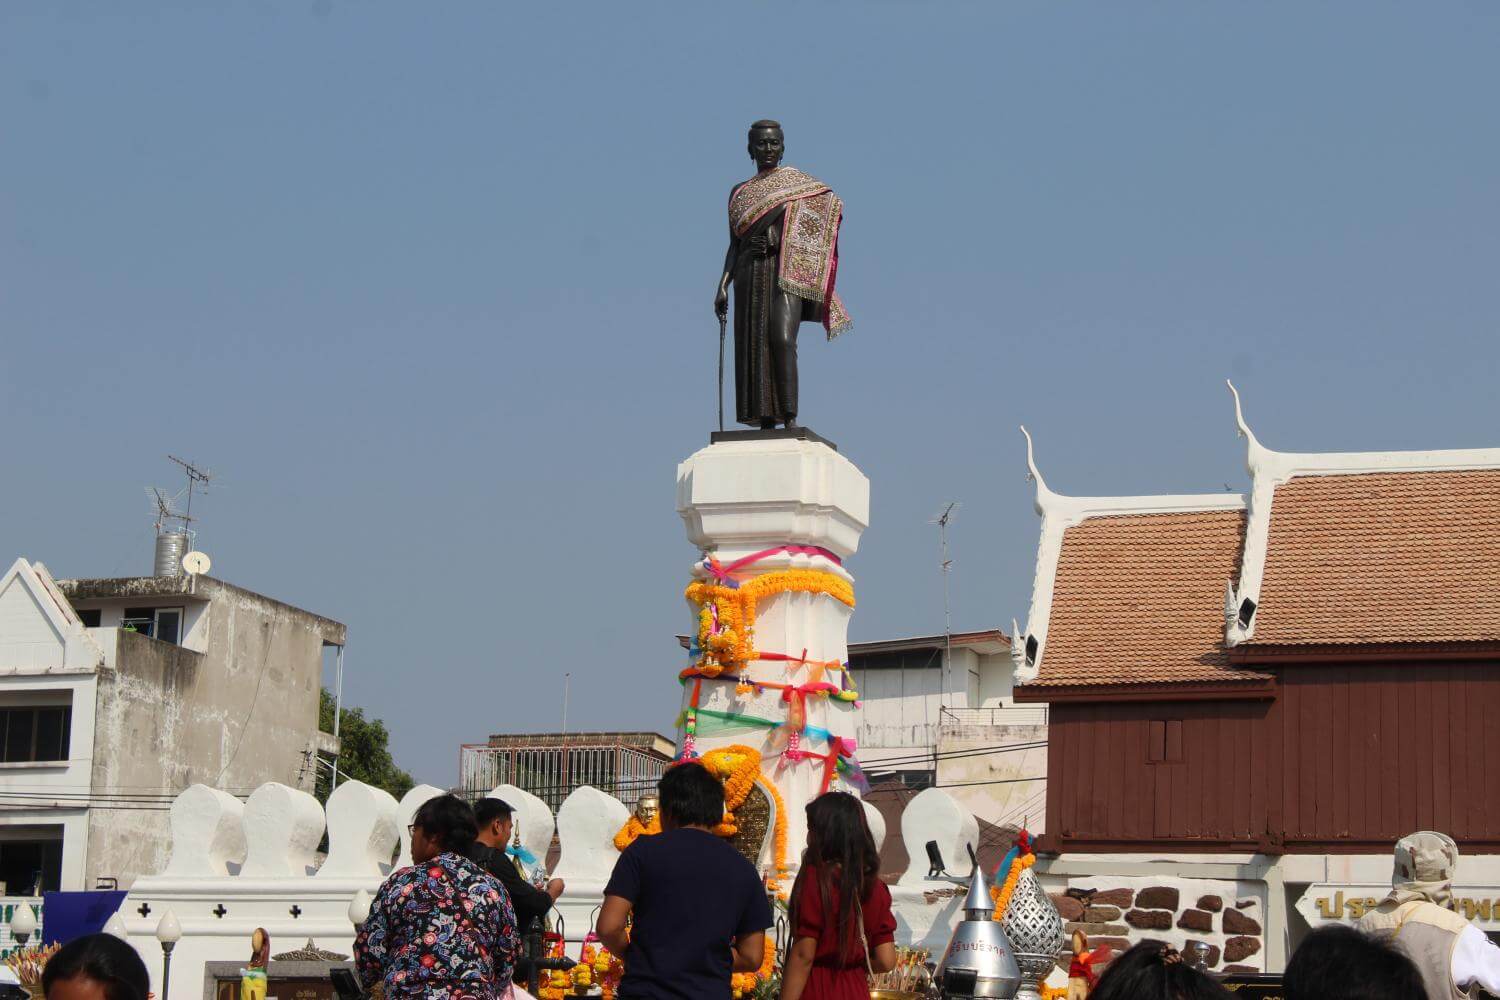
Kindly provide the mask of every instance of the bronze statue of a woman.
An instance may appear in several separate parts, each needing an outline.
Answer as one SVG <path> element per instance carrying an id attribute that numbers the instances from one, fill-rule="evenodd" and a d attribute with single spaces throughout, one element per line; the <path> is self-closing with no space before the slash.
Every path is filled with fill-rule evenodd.
<path id="1" fill-rule="evenodd" d="M 822 321 L 830 340 L 852 326 L 834 289 L 838 263 L 838 236 L 843 204 L 828 186 L 797 169 L 780 165 L 784 152 L 784 135 L 778 122 L 763 119 L 750 126 L 748 150 L 758 169 L 756 176 L 732 189 L 729 200 L 730 240 L 715 300 L 715 313 L 722 318 L 728 313 L 730 283 L 734 284 L 736 416 L 739 423 L 771 430 L 779 422 L 793 428 L 798 411 L 797 332 L 802 321 Z"/>

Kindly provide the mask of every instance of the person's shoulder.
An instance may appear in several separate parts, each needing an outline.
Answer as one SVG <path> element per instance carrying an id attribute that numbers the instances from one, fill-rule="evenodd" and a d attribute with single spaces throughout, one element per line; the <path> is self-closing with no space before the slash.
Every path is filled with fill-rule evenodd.
<path id="1" fill-rule="evenodd" d="M 1440 905 L 1429 901 L 1415 908 L 1407 919 L 1413 922 L 1424 923 L 1457 934 L 1470 925 L 1469 921 L 1456 912 Z"/>
<path id="2" fill-rule="evenodd" d="M 442 854 L 440 866 L 462 881 L 491 880 L 493 877 L 484 864 L 456 852 Z"/>

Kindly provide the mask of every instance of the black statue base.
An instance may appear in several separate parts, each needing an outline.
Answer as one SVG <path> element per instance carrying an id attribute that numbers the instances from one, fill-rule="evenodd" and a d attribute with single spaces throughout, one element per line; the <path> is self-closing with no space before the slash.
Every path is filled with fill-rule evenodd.
<path id="1" fill-rule="evenodd" d="M 835 451 L 839 450 L 834 443 L 820 436 L 806 427 L 798 426 L 790 428 L 760 429 L 752 429 L 711 432 L 710 437 L 711 444 L 741 441 L 784 440 L 782 439 L 805 440 L 823 444 Z"/>

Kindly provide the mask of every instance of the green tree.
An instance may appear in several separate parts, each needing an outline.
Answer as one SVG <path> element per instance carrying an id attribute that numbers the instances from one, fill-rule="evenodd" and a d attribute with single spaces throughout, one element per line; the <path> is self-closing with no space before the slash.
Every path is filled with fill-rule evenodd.
<path id="1" fill-rule="evenodd" d="M 337 762 L 341 782 L 351 778 L 387 791 L 399 800 L 415 784 L 411 775 L 397 766 L 388 748 L 389 732 L 380 719 L 366 719 L 363 709 L 344 707 L 341 712 L 339 733 L 341 749 Z M 322 731 L 332 733 L 334 729 L 335 698 L 325 687 L 321 690 L 319 724 Z M 320 765 L 314 794 L 320 802 L 326 802 L 331 792 L 331 769 Z"/>

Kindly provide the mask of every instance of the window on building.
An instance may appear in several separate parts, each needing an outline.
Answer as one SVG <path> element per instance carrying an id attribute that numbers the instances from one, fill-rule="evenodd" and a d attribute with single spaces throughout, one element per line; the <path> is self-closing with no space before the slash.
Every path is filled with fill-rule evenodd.
<path id="1" fill-rule="evenodd" d="M 27 896 L 60 889 L 62 842 L 60 834 L 53 837 L 37 837 L 33 835 L 24 835 L 17 839 L 0 839 L 0 895 Z M 36 832 L 53 829 L 48 827 L 32 827 Z"/>
<path id="2" fill-rule="evenodd" d="M 180 642 L 180 630 L 182 613 L 181 609 L 157 609 L 155 613 L 155 625 L 153 636 L 161 641 L 176 644 Z"/>
<path id="3" fill-rule="evenodd" d="M 0 763 L 18 763 L 68 760 L 71 706 L 19 706 L 0 708 Z"/>
<path id="4" fill-rule="evenodd" d="M 1183 743 L 1182 720 L 1150 720 L 1148 728 L 1148 763 L 1182 763 Z"/>
<path id="5" fill-rule="evenodd" d="M 135 631 L 162 641 L 176 644 L 180 643 L 183 610 L 179 608 L 137 608 L 125 608 L 121 624 L 122 628 Z"/>
<path id="6" fill-rule="evenodd" d="M 150 636 L 154 635 L 155 625 L 155 608 L 126 608 L 121 619 L 120 627 L 125 630 L 138 632 Z"/>
<path id="7" fill-rule="evenodd" d="M 82 624 L 86 627 L 93 628 L 101 626 L 101 609 L 83 609 L 76 612 Z"/>

